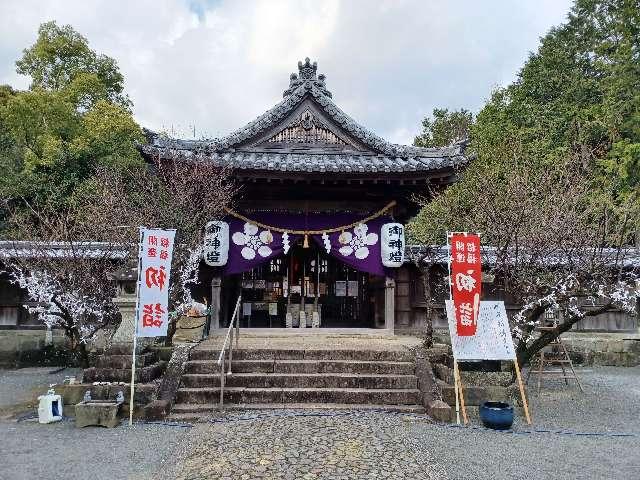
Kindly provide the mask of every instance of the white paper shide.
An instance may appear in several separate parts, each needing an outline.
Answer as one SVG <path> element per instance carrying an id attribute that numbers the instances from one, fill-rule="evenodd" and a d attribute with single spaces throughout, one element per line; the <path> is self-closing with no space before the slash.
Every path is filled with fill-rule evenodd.
<path id="1" fill-rule="evenodd" d="M 401 267 L 404 261 L 405 247 L 405 236 L 404 232 L 405 228 L 401 223 L 387 223 L 382 225 L 381 234 L 381 254 L 382 264 L 386 267 L 390 267 L 394 268 Z"/>
<path id="2" fill-rule="evenodd" d="M 138 295 L 136 326 L 136 336 L 141 337 L 147 337 L 166 336 L 168 323 L 168 294 L 172 256 L 175 234 L 175 230 L 148 229 L 143 227 L 141 230 L 139 256 Z"/>
<path id="3" fill-rule="evenodd" d="M 206 224 L 205 230 L 203 254 L 205 263 L 210 266 L 225 266 L 228 260 L 229 240 L 229 227 L 228 223 L 221 221 L 211 221 Z"/>

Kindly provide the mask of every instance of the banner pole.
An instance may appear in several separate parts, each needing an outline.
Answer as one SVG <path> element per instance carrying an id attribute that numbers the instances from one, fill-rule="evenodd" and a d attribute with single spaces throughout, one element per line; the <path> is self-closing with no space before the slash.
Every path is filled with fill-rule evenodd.
<path id="1" fill-rule="evenodd" d="M 135 376 L 136 358 L 137 336 L 137 332 L 134 331 L 133 347 L 132 352 L 132 358 L 131 381 L 130 399 L 129 406 L 129 426 L 132 426 L 132 423 L 134 404 Z"/>
<path id="2" fill-rule="evenodd" d="M 132 426 L 132 423 L 134 404 L 135 375 L 136 361 L 137 337 L 140 299 L 142 260 L 141 261 L 144 237 L 144 227 L 139 227 L 139 244 L 138 269 L 138 275 L 136 292 L 137 296 L 134 323 L 133 345 L 132 352 L 131 380 L 129 410 L 129 426 Z"/>
<path id="3" fill-rule="evenodd" d="M 447 231 L 447 253 L 448 281 L 450 301 L 451 301 L 453 306 L 452 288 L 451 269 L 451 245 L 450 247 L 451 232 Z M 460 419 L 460 404 L 458 386 L 457 363 L 454 357 L 454 388 L 456 408 L 456 420 L 457 424 L 461 424 Z M 455 310 L 454 312 L 454 319 L 455 317 Z"/>
<path id="4" fill-rule="evenodd" d="M 460 406 L 461 408 L 463 420 L 465 425 L 468 424 L 468 419 L 466 411 L 466 405 L 465 407 L 463 388 L 459 368 L 457 360 L 454 360 L 454 374 L 457 379 L 457 384 L 459 391 Z"/>

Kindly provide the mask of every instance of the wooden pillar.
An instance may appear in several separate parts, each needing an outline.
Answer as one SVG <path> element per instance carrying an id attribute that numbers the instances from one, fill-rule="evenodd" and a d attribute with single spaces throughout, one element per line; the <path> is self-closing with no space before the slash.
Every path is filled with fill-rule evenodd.
<path id="1" fill-rule="evenodd" d="M 394 333 L 395 315 L 395 279 L 386 276 L 385 281 L 385 306 L 384 311 L 385 327 L 391 335 Z"/>
<path id="2" fill-rule="evenodd" d="M 210 329 L 218 329 L 221 327 L 220 323 L 221 301 L 221 277 L 213 277 L 211 284 L 211 318 Z"/>

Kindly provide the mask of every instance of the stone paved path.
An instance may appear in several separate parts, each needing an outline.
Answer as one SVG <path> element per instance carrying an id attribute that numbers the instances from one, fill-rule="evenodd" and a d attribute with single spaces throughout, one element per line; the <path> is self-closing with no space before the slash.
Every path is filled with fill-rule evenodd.
<path id="1" fill-rule="evenodd" d="M 182 446 L 184 457 L 173 469 L 166 470 L 166 477 L 186 480 L 207 479 L 321 479 L 447 479 L 442 466 L 417 443 L 411 428 L 415 422 L 426 423 L 425 419 L 414 419 L 405 416 L 378 414 L 349 415 L 334 413 L 289 412 L 283 415 L 265 412 L 268 416 L 249 414 L 230 415 L 218 423 L 202 424 L 195 427 L 186 443 Z"/>

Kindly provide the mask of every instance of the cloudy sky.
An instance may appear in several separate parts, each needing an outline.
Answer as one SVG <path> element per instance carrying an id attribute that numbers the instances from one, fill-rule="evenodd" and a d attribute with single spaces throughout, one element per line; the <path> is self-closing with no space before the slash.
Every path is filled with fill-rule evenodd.
<path id="1" fill-rule="evenodd" d="M 494 87 L 511 82 L 529 53 L 537 48 L 539 38 L 553 26 L 563 22 L 570 7 L 570 0 L 379 0 L 303 0 L 281 1 L 153 0 L 120 1 L 112 0 L 1 0 L 0 5 L 0 82 L 26 89 L 30 80 L 15 73 L 15 60 L 20 57 L 22 49 L 34 43 L 40 23 L 51 20 L 71 25 L 88 39 L 92 48 L 116 59 L 126 80 L 126 90 L 134 103 L 135 118 L 145 127 L 170 131 L 183 137 L 220 136 L 240 127 L 281 100 L 290 73 L 297 70 L 297 62 L 307 56 L 318 63 L 319 74 L 324 72 L 335 102 L 356 120 L 392 142 L 409 143 L 420 129 L 420 120 L 435 107 L 479 109 Z"/>

